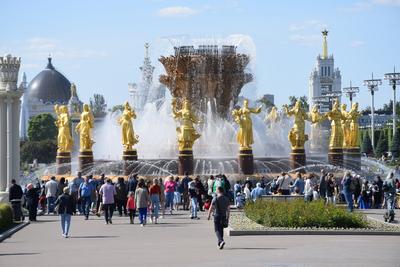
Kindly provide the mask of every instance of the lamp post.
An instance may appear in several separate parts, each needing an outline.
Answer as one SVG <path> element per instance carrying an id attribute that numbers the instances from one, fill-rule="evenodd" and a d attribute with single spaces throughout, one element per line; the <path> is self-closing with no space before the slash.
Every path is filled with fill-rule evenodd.
<path id="1" fill-rule="evenodd" d="M 346 96 L 349 97 L 350 102 L 351 106 L 350 104 L 351 107 L 353 103 L 353 97 L 355 97 L 358 92 L 359 94 L 359 87 L 354 87 L 353 88 L 352 83 L 350 80 L 350 87 L 347 87 L 343 88 L 343 94 L 344 92 Z"/>
<path id="2" fill-rule="evenodd" d="M 373 74 L 372 72 L 372 78 L 370 79 L 364 80 L 363 84 L 367 87 L 371 94 L 371 142 L 373 149 L 375 148 L 374 131 L 375 127 L 374 120 L 374 92 L 377 91 L 378 91 L 378 86 L 382 84 L 382 83 L 381 79 L 374 79 Z"/>
<path id="3" fill-rule="evenodd" d="M 396 73 L 396 72 L 394 67 L 393 73 L 387 73 L 384 75 L 384 79 L 389 81 L 389 85 L 391 85 L 393 90 L 393 138 L 396 133 L 396 85 L 400 85 L 400 73 Z"/>

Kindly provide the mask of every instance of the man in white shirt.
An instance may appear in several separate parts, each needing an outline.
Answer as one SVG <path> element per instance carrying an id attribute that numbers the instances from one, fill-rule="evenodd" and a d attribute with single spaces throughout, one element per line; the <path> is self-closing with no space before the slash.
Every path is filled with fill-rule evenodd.
<path id="1" fill-rule="evenodd" d="M 54 211 L 54 204 L 56 200 L 57 196 L 58 182 L 56 181 L 54 176 L 52 176 L 50 180 L 45 184 L 45 191 L 47 202 L 47 214 L 53 213 Z"/>
<path id="2" fill-rule="evenodd" d="M 290 187 L 291 177 L 286 173 L 282 173 L 282 174 L 278 179 L 276 183 L 277 183 L 278 187 L 278 192 L 282 195 L 290 195 Z"/>

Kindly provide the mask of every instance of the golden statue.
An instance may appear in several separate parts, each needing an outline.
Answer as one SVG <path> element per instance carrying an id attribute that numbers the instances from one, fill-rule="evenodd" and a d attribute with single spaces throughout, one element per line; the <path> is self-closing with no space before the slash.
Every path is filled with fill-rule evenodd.
<path id="1" fill-rule="evenodd" d="M 251 113 L 257 114 L 261 112 L 261 106 L 255 109 L 249 108 L 248 105 L 248 100 L 246 99 L 243 103 L 243 107 L 239 109 L 234 110 L 232 113 L 234 120 L 239 126 L 239 130 L 237 136 L 237 141 L 240 145 L 240 149 L 243 150 L 249 150 L 254 142 L 252 124 Z"/>
<path id="2" fill-rule="evenodd" d="M 275 123 L 279 120 L 279 116 L 277 108 L 274 106 L 273 106 L 268 114 L 265 118 L 265 121 L 270 123 L 271 126 L 273 124 L 271 123 Z"/>
<path id="3" fill-rule="evenodd" d="M 353 103 L 352 107 L 350 110 L 347 114 L 347 119 L 349 122 L 348 141 L 347 146 L 348 144 L 348 148 L 358 148 L 359 146 L 359 118 L 361 114 L 358 110 L 358 103 Z"/>
<path id="4" fill-rule="evenodd" d="M 132 150 L 133 146 L 139 141 L 137 135 L 135 135 L 133 128 L 132 119 L 136 119 L 136 115 L 134 111 L 130 106 L 128 102 L 125 102 L 124 106 L 124 110 L 121 116 L 118 121 L 122 128 L 122 141 L 125 151 L 127 151 Z"/>
<path id="5" fill-rule="evenodd" d="M 201 136 L 195 129 L 193 125 L 200 122 L 196 115 L 191 109 L 191 104 L 186 98 L 183 102 L 182 108 L 179 110 L 177 107 L 176 99 L 174 98 L 172 101 L 172 111 L 174 119 L 179 120 L 180 122 L 180 127 L 177 127 L 176 129 L 178 136 L 178 143 L 180 151 L 187 150 L 192 150 L 193 145 L 196 140 Z"/>
<path id="6" fill-rule="evenodd" d="M 314 105 L 311 112 L 309 112 L 309 117 L 312 124 L 318 124 L 326 119 L 324 115 L 319 112 L 319 107 L 316 105 Z"/>
<path id="7" fill-rule="evenodd" d="M 92 151 L 92 144 L 93 146 L 94 142 L 92 139 L 92 132 L 91 132 L 94 126 L 94 118 L 88 104 L 84 104 L 83 107 L 83 111 L 80 116 L 80 121 L 77 125 L 75 129 L 76 133 L 79 133 L 80 137 L 80 152 L 88 151 Z"/>
<path id="8" fill-rule="evenodd" d="M 293 108 L 289 110 L 287 105 L 284 105 L 283 107 L 288 117 L 293 116 L 294 118 L 294 124 L 292 128 L 289 133 L 288 138 L 291 144 L 292 150 L 297 149 L 304 149 L 304 144 L 308 139 L 308 135 L 305 134 L 305 121 L 310 119 L 306 111 L 302 108 L 301 103 L 298 99 Z"/>
<path id="9" fill-rule="evenodd" d="M 55 105 L 54 107 L 56 115 L 57 115 L 57 119 L 55 123 L 58 129 L 58 135 L 57 140 L 58 152 L 70 152 L 72 147 L 73 141 L 71 136 L 70 125 L 70 120 L 67 106 L 61 106 Z"/>
<path id="10" fill-rule="evenodd" d="M 350 125 L 350 121 L 347 117 L 348 112 L 346 110 L 347 106 L 346 104 L 342 104 L 341 107 L 342 119 L 341 124 L 342 122 L 343 140 L 343 148 L 348 148 L 349 146 L 349 137 L 350 131 L 349 133 Z"/>
<path id="11" fill-rule="evenodd" d="M 330 141 L 329 145 L 330 149 L 341 148 L 343 147 L 343 131 L 342 124 L 343 116 L 341 110 L 339 110 L 339 103 L 337 99 L 336 99 L 333 104 L 332 110 L 331 110 L 325 114 L 326 118 L 330 120 L 331 122 L 331 132 Z"/>

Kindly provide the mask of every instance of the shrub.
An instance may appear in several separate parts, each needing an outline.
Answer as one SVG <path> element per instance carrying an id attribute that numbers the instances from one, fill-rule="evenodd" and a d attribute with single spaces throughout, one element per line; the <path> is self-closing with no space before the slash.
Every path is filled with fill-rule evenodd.
<path id="1" fill-rule="evenodd" d="M 0 232 L 4 231 L 5 230 L 10 227 L 13 223 L 13 213 L 10 205 L 6 204 L 0 204 Z"/>
<path id="2" fill-rule="evenodd" d="M 253 203 L 248 203 L 245 207 L 245 212 L 246 216 L 259 224 L 269 227 L 288 227 L 292 228 L 299 227 L 312 227 L 335 228 L 363 228 L 367 227 L 367 223 L 362 214 L 349 212 L 343 208 L 332 205 L 327 205 L 322 201 L 303 202 L 303 200 L 296 200 L 284 202 L 260 200 Z"/>

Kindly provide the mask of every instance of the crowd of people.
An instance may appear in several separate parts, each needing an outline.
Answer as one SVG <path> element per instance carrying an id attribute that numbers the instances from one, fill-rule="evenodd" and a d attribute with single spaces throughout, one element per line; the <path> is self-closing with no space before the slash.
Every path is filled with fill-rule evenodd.
<path id="1" fill-rule="evenodd" d="M 362 209 L 387 207 L 393 209 L 395 205 L 395 195 L 400 189 L 400 183 L 392 172 L 385 181 L 378 175 L 372 182 L 359 176 L 346 172 L 343 177 L 337 177 L 332 173 L 322 170 L 319 175 L 312 173 L 307 174 L 297 173 L 292 177 L 289 173 L 284 173 L 272 179 L 264 177 L 256 180 L 249 177 L 242 181 L 238 179 L 233 186 L 225 175 L 211 175 L 205 179 L 199 176 L 191 177 L 187 174 L 182 178 L 170 176 L 165 178 L 156 178 L 152 180 L 145 180 L 135 175 L 130 175 L 126 181 L 122 176 L 114 182 L 103 174 L 98 178 L 88 175 L 83 177 L 80 171 L 71 181 L 61 178 L 57 181 L 55 177 L 37 184 L 29 184 L 23 189 L 13 180 L 9 191 L 10 198 L 15 220 L 23 220 L 21 206 L 25 207 L 28 211 L 30 221 L 36 221 L 37 214 L 60 214 L 62 236 L 68 237 L 72 215 L 81 215 L 86 221 L 91 216 L 104 216 L 105 224 L 112 224 L 112 219 L 115 212 L 120 216 L 129 217 L 129 222 L 134 225 L 136 216 L 141 226 L 145 226 L 148 221 L 157 225 L 159 218 L 179 210 L 187 211 L 190 219 L 199 220 L 199 211 L 213 211 L 214 217 L 214 226 L 218 241 L 218 247 L 223 248 L 225 244 L 223 240 L 223 229 L 229 219 L 229 206 L 232 201 L 236 208 L 242 208 L 246 202 L 254 201 L 266 195 L 298 196 L 306 201 L 313 201 L 320 199 L 332 204 L 346 202 L 350 212 L 355 207 Z"/>

